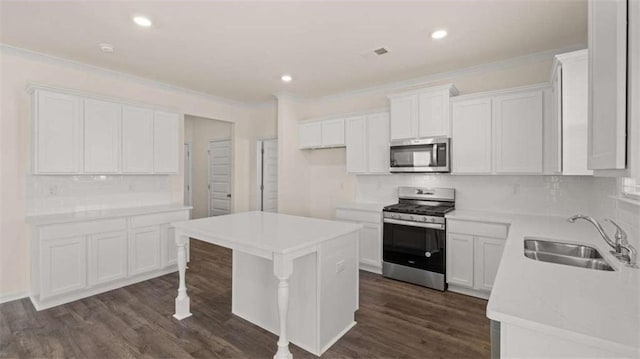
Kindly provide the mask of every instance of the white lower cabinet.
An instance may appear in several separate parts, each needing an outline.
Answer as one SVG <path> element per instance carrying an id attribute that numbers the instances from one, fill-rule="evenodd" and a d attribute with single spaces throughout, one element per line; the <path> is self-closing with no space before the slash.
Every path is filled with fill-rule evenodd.
<path id="1" fill-rule="evenodd" d="M 127 233 L 123 231 L 93 235 L 89 236 L 89 283 L 92 285 L 106 283 L 127 277 Z"/>
<path id="2" fill-rule="evenodd" d="M 160 255 L 161 245 L 160 230 L 159 226 L 153 226 L 151 227 L 139 228 L 129 232 L 129 270 L 131 275 L 135 275 L 155 270 L 160 268 Z"/>
<path id="3" fill-rule="evenodd" d="M 488 298 L 493 286 L 501 259 L 508 230 L 507 224 L 486 223 L 467 221 L 449 220 L 448 224 L 446 256 L 447 266 L 447 282 L 451 291 L 483 298 Z"/>
<path id="4" fill-rule="evenodd" d="M 41 298 L 46 298 L 85 288 L 87 286 L 86 275 L 86 243 L 84 237 L 72 237 L 70 238 L 61 238 L 48 240 L 41 242 L 41 248 L 40 267 L 42 270 L 42 284 L 40 290 L 40 294 Z"/>
<path id="5" fill-rule="evenodd" d="M 447 239 L 447 246 L 446 250 L 447 256 L 447 269 L 447 282 L 450 284 L 454 284 L 470 288 L 473 288 L 474 278 L 474 239 L 472 236 L 460 234 L 450 234 Z"/>
<path id="6" fill-rule="evenodd" d="M 169 223 L 189 220 L 189 208 L 181 208 L 167 212 L 153 213 L 138 213 L 133 215 L 63 223 L 35 224 L 31 225 L 31 300 L 37 311 L 169 273 L 177 270 L 176 261 L 177 253 L 173 230 Z"/>
<path id="7" fill-rule="evenodd" d="M 354 209 L 346 207 L 338 207 L 336 210 L 336 220 L 362 224 L 364 228 L 360 231 L 359 244 L 359 269 L 379 274 L 382 274 L 382 233 L 383 229 L 382 222 L 382 207 L 369 210 L 358 209 Z"/>

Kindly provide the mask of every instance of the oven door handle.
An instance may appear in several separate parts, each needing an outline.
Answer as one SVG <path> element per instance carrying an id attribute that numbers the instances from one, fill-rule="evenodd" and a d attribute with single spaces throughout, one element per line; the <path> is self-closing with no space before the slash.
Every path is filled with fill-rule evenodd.
<path id="1" fill-rule="evenodd" d="M 400 220 L 392 219 L 388 218 L 384 218 L 382 222 L 386 223 L 410 226 L 426 228 L 444 230 L 446 225 L 442 224 L 424 223 Z"/>

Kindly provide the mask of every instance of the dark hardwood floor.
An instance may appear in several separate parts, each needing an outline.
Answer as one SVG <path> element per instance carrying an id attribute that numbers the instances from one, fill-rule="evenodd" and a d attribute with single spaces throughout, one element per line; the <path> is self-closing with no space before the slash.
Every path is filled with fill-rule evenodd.
<path id="1" fill-rule="evenodd" d="M 180 322 L 172 318 L 177 285 L 177 274 L 168 275 L 39 312 L 35 310 L 27 298 L 0 305 L 0 358 L 127 358 L 131 357 L 168 358 L 272 358 L 276 348 L 277 336 L 231 314 L 231 250 L 192 240 L 190 265 L 187 278 L 193 316 Z M 489 323 L 485 315 L 486 301 L 449 292 L 443 293 L 391 280 L 366 272 L 360 272 L 360 307 L 356 319 L 358 324 L 328 351 L 322 358 L 486 358 L 490 356 Z M 309 353 L 291 344 L 291 350 L 295 358 L 314 358 Z"/>

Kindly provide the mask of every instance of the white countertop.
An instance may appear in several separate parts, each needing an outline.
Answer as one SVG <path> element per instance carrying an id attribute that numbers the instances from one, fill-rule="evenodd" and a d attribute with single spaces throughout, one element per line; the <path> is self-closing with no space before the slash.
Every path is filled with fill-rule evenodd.
<path id="1" fill-rule="evenodd" d="M 483 221 L 510 224 L 510 229 L 497 275 L 487 308 L 487 316 L 491 319 L 555 335 L 633 356 L 638 355 L 640 326 L 640 270 L 626 267 L 609 253 L 610 249 L 590 222 L 579 221 L 572 224 L 562 217 L 515 215 L 475 211 L 455 210 L 446 217 L 452 219 Z M 541 237 L 564 242 L 585 244 L 597 248 L 606 260 L 616 271 L 611 272 L 580 268 L 537 261 L 524 257 L 523 250 L 525 236 Z"/>
<path id="2" fill-rule="evenodd" d="M 210 237 L 212 243 L 218 243 L 224 246 L 245 251 L 268 258 L 270 253 L 280 253 L 284 254 L 293 252 L 316 245 L 320 243 L 361 229 L 363 225 L 320 219 L 295 216 L 277 213 L 254 211 L 173 223 L 177 232 L 181 230 L 187 234 L 206 241 Z"/>
<path id="3" fill-rule="evenodd" d="M 394 203 L 389 203 L 385 204 L 379 203 L 355 202 L 350 203 L 343 203 L 336 206 L 336 209 L 340 209 L 355 210 L 370 212 L 381 212 L 384 207 Z"/>
<path id="4" fill-rule="evenodd" d="M 41 225 L 63 223 L 76 222 L 109 218 L 124 217 L 144 214 L 170 212 L 182 210 L 188 210 L 193 207 L 175 204 L 169 205 L 147 206 L 119 208 L 113 209 L 95 210 L 81 211 L 65 213 L 31 216 L 25 217 L 28 224 L 35 225 Z"/>

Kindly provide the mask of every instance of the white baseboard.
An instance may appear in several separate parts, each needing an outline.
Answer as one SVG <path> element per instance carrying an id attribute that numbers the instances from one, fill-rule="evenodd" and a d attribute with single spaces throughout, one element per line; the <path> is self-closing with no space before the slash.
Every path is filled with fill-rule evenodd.
<path id="1" fill-rule="evenodd" d="M 447 290 L 453 292 L 488 300 L 489 299 L 490 293 L 488 293 L 483 291 L 479 291 L 472 289 L 470 289 L 449 284 Z"/>
<path id="2" fill-rule="evenodd" d="M 21 299 L 26 298 L 29 296 L 29 292 L 18 292 L 14 293 L 0 294 L 0 304 L 17 300 Z"/>

